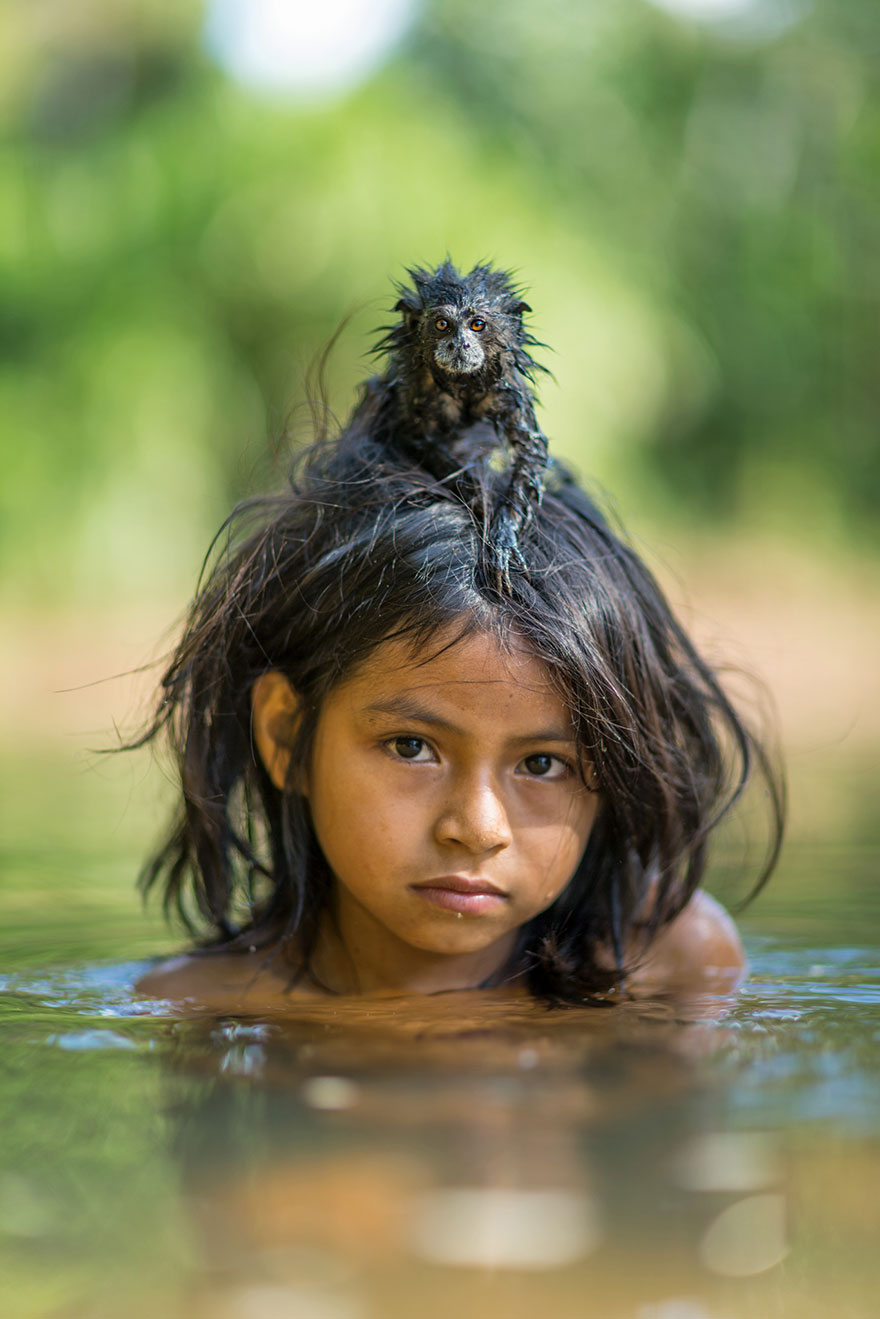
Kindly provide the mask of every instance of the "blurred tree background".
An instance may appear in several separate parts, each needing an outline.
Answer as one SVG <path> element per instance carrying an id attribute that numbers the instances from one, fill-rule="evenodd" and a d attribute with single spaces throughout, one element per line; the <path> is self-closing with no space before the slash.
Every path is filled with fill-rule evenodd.
<path id="1" fill-rule="evenodd" d="M 282 481 L 290 446 L 309 437 L 308 370 L 343 321 L 326 370 L 332 409 L 343 417 L 374 362 L 368 351 L 407 266 L 451 256 L 464 268 L 486 257 L 516 269 L 535 309 L 532 324 L 554 378 L 541 381 L 541 416 L 555 449 L 617 507 L 712 659 L 738 662 L 770 682 L 788 749 L 874 748 L 880 736 L 875 655 L 880 647 L 878 535 L 880 389 L 874 362 L 880 279 L 880 12 L 873 0 L 522 0 L 479 6 L 454 0 L 0 0 L 0 610 L 0 730 L 15 833 L 42 828 L 39 784 L 56 774 L 57 799 L 89 799 L 70 791 L 70 752 L 107 744 L 116 721 L 131 729 L 155 686 L 155 668 L 123 685 L 101 682 L 159 654 L 163 630 L 188 600 L 212 534 L 238 498 Z M 71 804 L 58 837 L 95 836 L 92 816 Z M 41 744 L 32 767 L 22 773 L 23 749 Z"/>
<path id="2" fill-rule="evenodd" d="M 515 0 L 475 7 L 465 0 L 300 3 L 176 0 L 7 0 L 0 12 L 0 213 L 2 482 L 0 486 L 0 599 L 52 607 L 172 596 L 188 589 L 210 534 L 235 499 L 273 480 L 270 455 L 288 428 L 301 435 L 306 368 L 344 316 L 352 316 L 329 361 L 330 398 L 343 414 L 370 365 L 365 351 L 407 263 L 492 258 L 521 272 L 556 381 L 543 386 L 543 419 L 556 447 L 627 510 L 652 522 L 776 532 L 814 546 L 876 546 L 880 401 L 875 361 L 880 272 L 880 11 L 861 0 Z"/>

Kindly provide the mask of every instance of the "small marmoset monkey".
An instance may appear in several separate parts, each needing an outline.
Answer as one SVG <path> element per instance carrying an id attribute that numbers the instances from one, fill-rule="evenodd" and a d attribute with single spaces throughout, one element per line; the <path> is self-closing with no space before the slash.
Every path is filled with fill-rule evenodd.
<path id="1" fill-rule="evenodd" d="M 451 475 L 459 464 L 455 441 L 488 422 L 510 451 L 510 479 L 501 504 L 492 514 L 487 541 L 499 589 L 509 588 L 510 567 L 527 572 L 517 540 L 541 498 L 549 445 L 536 420 L 531 382 L 537 370 L 545 370 L 531 356 L 527 347 L 539 344 L 523 325 L 523 313 L 531 310 L 507 273 L 479 264 L 467 275 L 460 274 L 448 259 L 433 272 L 418 268 L 408 271 L 414 286 L 398 285 L 399 299 L 393 308 L 402 315 L 377 344 L 374 352 L 389 355 L 385 372 L 369 381 L 348 425 L 413 458 L 439 480 Z"/>

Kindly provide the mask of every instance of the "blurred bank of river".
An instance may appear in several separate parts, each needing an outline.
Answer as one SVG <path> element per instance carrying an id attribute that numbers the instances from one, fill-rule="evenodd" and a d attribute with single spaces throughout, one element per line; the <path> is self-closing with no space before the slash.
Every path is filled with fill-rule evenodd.
<path id="1" fill-rule="evenodd" d="M 666 532 L 634 545 L 656 572 L 674 607 L 711 662 L 730 672 L 730 686 L 748 707 L 770 693 L 786 755 L 795 758 L 830 755 L 880 743 L 880 563 L 842 553 L 830 559 L 782 543 L 744 534 L 702 542 Z M 108 746 L 115 726 L 131 732 L 149 707 L 161 669 L 161 658 L 169 646 L 187 597 L 167 601 L 98 603 L 50 612 L 20 605 L 6 609 L 0 657 L 0 744 L 16 750 L 24 742 L 77 755 L 87 747 Z M 749 682 L 750 675 L 764 685 L 764 694 Z"/>

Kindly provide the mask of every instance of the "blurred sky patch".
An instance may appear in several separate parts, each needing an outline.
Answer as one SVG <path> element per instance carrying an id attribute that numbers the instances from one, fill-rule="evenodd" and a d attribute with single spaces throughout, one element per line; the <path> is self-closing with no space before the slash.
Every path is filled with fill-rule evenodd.
<path id="1" fill-rule="evenodd" d="M 722 34 L 745 40 L 769 40 L 797 22 L 811 8 L 812 0 L 648 0 L 652 5 L 673 15 L 712 26 Z"/>
<path id="2" fill-rule="evenodd" d="M 384 60 L 409 27 L 417 5 L 413 0 L 210 0 L 205 25 L 205 46 L 220 66 L 243 85 L 278 96 L 320 98 L 340 94 L 364 81 Z"/>

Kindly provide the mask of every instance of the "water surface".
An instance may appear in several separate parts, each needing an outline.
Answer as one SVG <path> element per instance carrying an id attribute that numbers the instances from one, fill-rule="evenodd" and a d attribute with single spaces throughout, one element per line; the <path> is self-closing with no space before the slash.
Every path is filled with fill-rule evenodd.
<path id="1" fill-rule="evenodd" d="M 73 801 L 71 821 L 37 831 L 24 811 L 3 856 L 0 1022 L 2 1044 L 0 1218 L 3 1312 L 17 1317 L 155 1315 L 255 1319 L 364 1319 L 485 1315 L 666 1319 L 875 1316 L 879 1274 L 875 1251 L 880 1214 L 880 949 L 876 841 L 867 811 L 841 835 L 840 819 L 797 836 L 773 885 L 743 921 L 753 970 L 737 1000 L 659 1001 L 560 1013 L 466 994 L 397 1002 L 311 1003 L 285 1020 L 190 1014 L 136 996 L 131 987 L 151 955 L 173 945 L 156 918 L 143 918 L 129 893 L 142 824 L 123 812 L 98 849 L 88 826 L 77 832 Z"/>

